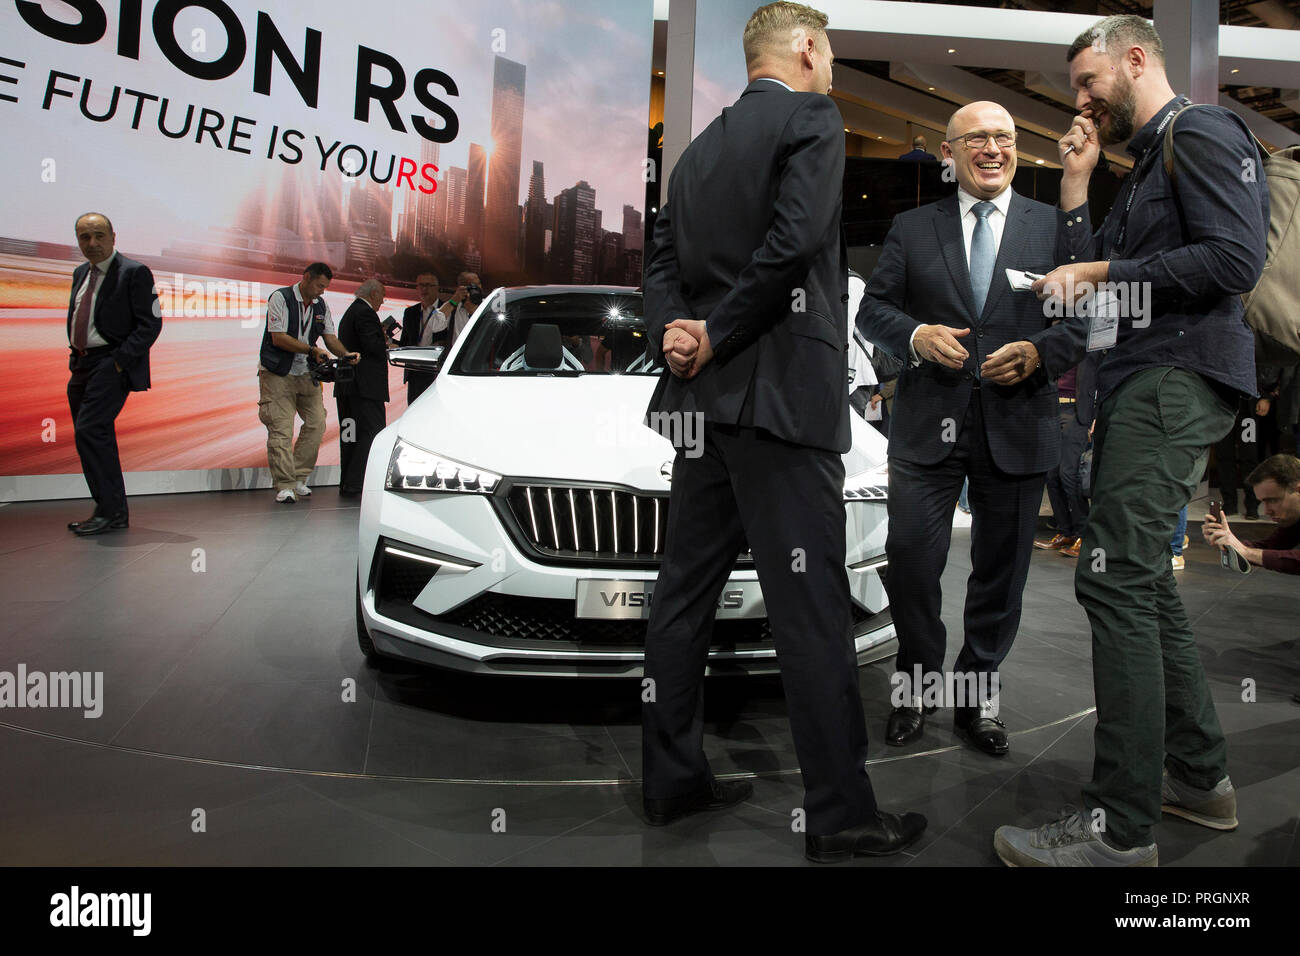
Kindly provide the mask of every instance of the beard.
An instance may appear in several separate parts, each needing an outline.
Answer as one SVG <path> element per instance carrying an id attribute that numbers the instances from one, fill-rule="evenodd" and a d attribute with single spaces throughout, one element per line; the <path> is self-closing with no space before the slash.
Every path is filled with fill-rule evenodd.
<path id="1" fill-rule="evenodd" d="M 1102 100 L 1103 109 L 1108 115 L 1109 121 L 1104 130 L 1098 129 L 1100 142 L 1104 145 L 1111 145 L 1129 140 L 1135 132 L 1136 96 L 1132 82 L 1122 74 L 1118 76 L 1113 99 L 1109 101 Z"/>

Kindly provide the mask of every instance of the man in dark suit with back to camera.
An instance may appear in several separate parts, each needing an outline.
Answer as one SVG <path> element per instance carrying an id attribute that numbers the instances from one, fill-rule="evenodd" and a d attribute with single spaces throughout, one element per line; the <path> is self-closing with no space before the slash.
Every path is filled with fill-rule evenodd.
<path id="1" fill-rule="evenodd" d="M 388 344 L 378 312 L 385 298 L 386 289 L 377 279 L 368 279 L 358 287 L 355 299 L 342 316 L 338 328 L 338 337 L 348 352 L 360 354 L 352 380 L 337 381 L 334 386 L 340 426 L 340 497 L 355 497 L 361 493 L 368 455 L 374 438 L 385 426 L 385 404 L 389 399 L 387 353 Z"/>
<path id="2" fill-rule="evenodd" d="M 150 387 L 149 350 L 161 332 L 161 314 L 150 268 L 115 252 L 115 234 L 108 218 L 98 213 L 86 213 L 76 220 L 75 231 L 79 246 L 87 261 L 74 271 L 67 321 L 71 373 L 67 393 L 74 424 L 76 447 L 96 510 L 87 520 L 69 523 L 68 528 L 83 537 L 129 527 L 127 500 L 114 425 L 130 391 L 144 391 Z"/>
<path id="3" fill-rule="evenodd" d="M 953 687 L 954 731 L 985 753 L 1001 756 L 1010 750 L 1004 725 L 999 718 L 1000 667 L 1016 635 L 1046 471 L 1058 464 L 1060 441 L 1056 379 L 1083 355 L 1084 322 L 1074 317 L 1055 325 L 1023 277 L 1013 289 L 1007 269 L 1044 275 L 1057 263 L 1058 212 L 1049 206 L 1020 196 L 1010 187 L 1017 161 L 1014 122 L 1003 106 L 975 101 L 952 114 L 941 150 L 956 175 L 958 191 L 938 202 L 901 213 L 894 220 L 856 319 L 863 336 L 905 362 L 897 384 L 890 435 L 886 586 L 899 641 L 892 712 L 887 725 L 887 743 L 900 747 L 922 736 L 925 714 L 939 703 L 927 687 Z M 950 683 L 943 671 L 947 635 L 941 617 L 940 579 L 949 551 L 954 504 L 967 477 L 973 518 L 963 642 Z"/>
<path id="4" fill-rule="evenodd" d="M 805 787 L 806 856 L 820 863 L 897 852 L 922 835 L 925 817 L 879 811 L 866 769 L 867 741 L 851 632 L 841 454 L 850 447 L 846 346 L 847 258 L 840 227 L 844 140 L 841 116 L 829 97 L 832 57 L 823 13 L 796 3 L 772 3 L 756 10 L 743 32 L 749 84 L 739 99 L 690 144 L 676 166 L 654 230 L 655 247 L 645 277 L 645 313 L 651 345 L 668 363 L 650 403 L 648 421 L 664 434 L 686 435 L 684 417 L 703 424 L 703 443 L 678 450 L 673 466 L 666 544 L 646 638 L 645 675 L 652 682 L 643 707 L 644 799 L 649 823 L 660 826 L 689 813 L 732 806 L 751 795 L 750 783 L 716 781 L 703 752 L 702 686 L 717 600 L 746 542 L 752 552 L 780 662 L 792 733 Z"/>

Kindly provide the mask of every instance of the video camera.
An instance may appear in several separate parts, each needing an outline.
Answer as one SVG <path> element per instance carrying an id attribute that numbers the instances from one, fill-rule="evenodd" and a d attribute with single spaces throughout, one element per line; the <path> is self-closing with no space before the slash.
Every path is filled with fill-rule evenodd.
<path id="1" fill-rule="evenodd" d="M 355 378 L 355 366 L 349 362 L 336 358 L 322 362 L 314 363 L 309 359 L 309 373 L 315 383 L 329 382 L 333 383 L 352 382 Z"/>

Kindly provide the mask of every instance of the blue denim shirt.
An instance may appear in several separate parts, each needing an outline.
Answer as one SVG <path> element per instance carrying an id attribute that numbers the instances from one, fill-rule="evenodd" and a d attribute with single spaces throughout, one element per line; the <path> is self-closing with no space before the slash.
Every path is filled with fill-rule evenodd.
<path id="1" fill-rule="evenodd" d="M 1159 110 L 1132 138 L 1126 149 L 1136 161 L 1102 227 L 1092 235 L 1087 204 L 1061 214 L 1069 262 L 1110 260 L 1110 283 L 1141 283 L 1141 293 L 1148 310 L 1145 318 L 1121 312 L 1117 343 L 1103 355 L 1098 373 L 1099 403 L 1132 373 L 1151 367 L 1170 366 L 1192 370 L 1230 390 L 1256 395 L 1253 332 L 1245 325 L 1240 295 L 1254 288 L 1265 262 L 1269 207 L 1261 159 L 1246 126 L 1233 112 L 1218 106 L 1200 106 L 1179 117 L 1175 126 L 1176 185 L 1165 172 L 1162 149 L 1167 115 L 1187 101 L 1178 96 Z M 1121 244 L 1117 249 L 1126 204 L 1129 209 Z"/>

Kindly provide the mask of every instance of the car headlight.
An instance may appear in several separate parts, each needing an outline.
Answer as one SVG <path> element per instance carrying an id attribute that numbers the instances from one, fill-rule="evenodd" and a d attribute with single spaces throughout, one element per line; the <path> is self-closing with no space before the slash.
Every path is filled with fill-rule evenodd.
<path id="1" fill-rule="evenodd" d="M 849 501 L 884 501 L 888 499 L 888 468 L 887 462 L 874 468 L 846 477 L 844 484 L 844 500 Z"/>
<path id="2" fill-rule="evenodd" d="M 385 489 L 393 491 L 426 491 L 492 494 L 501 480 L 501 476 L 424 450 L 402 439 L 398 439 L 391 454 L 386 476 Z"/>

